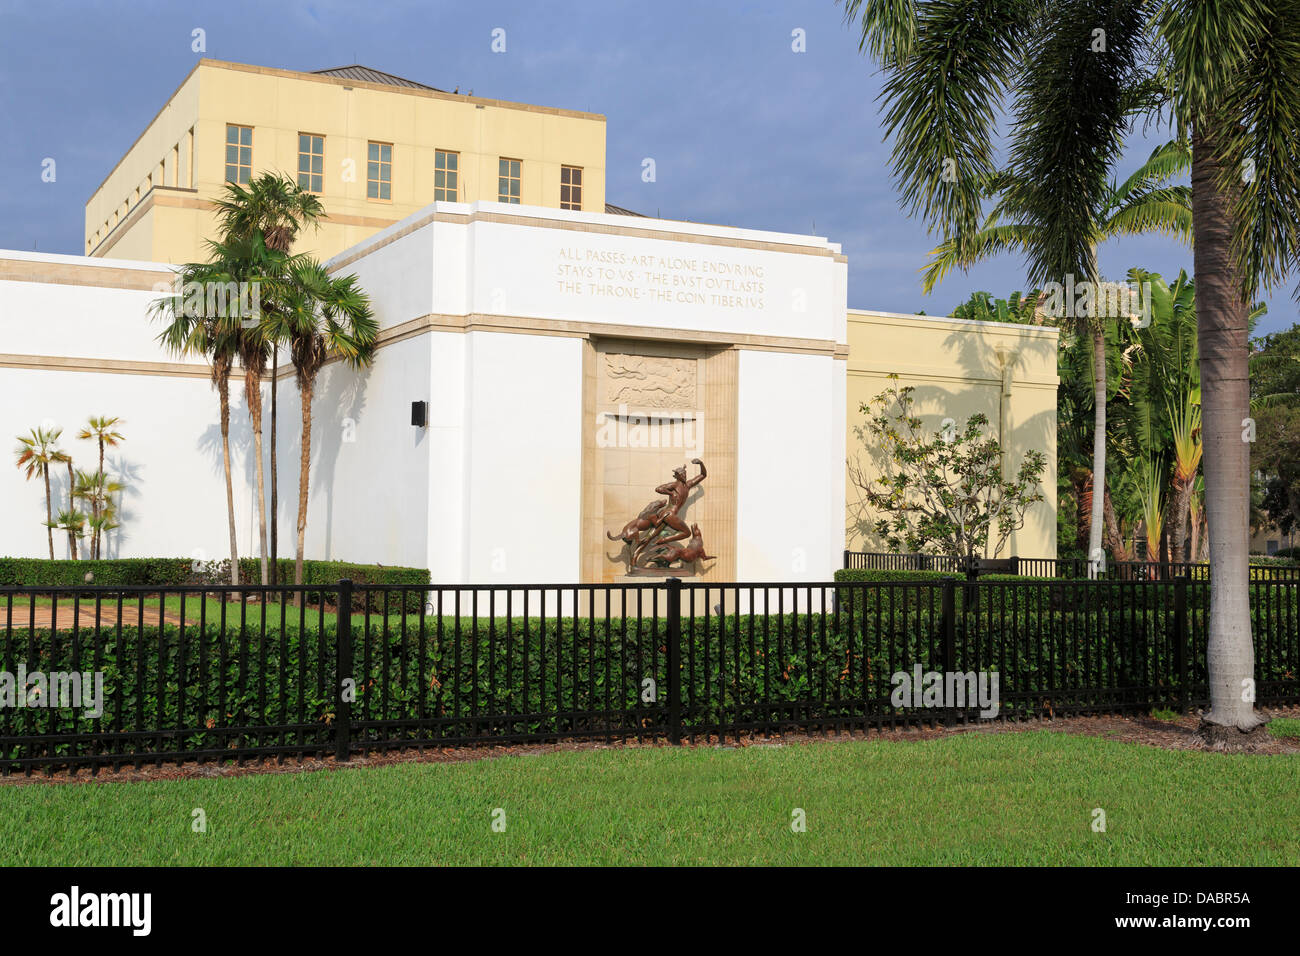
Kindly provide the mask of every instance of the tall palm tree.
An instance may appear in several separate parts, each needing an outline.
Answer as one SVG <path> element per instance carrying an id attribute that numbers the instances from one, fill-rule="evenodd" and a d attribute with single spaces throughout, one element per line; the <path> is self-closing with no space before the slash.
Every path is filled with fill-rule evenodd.
<path id="1" fill-rule="evenodd" d="M 98 470 L 102 474 L 104 470 L 105 447 L 115 447 L 124 440 L 124 436 L 115 429 L 121 422 L 121 418 L 104 416 L 97 417 L 91 416 L 78 434 L 79 439 L 96 441 L 98 445 Z M 92 501 L 92 512 L 90 516 L 91 532 L 91 559 L 98 559 L 101 555 L 101 529 L 96 522 L 100 515 L 100 505 L 98 501 Z"/>
<path id="2" fill-rule="evenodd" d="M 358 369 L 368 366 L 373 359 L 378 328 L 365 293 L 360 289 L 355 276 L 331 277 L 319 263 L 309 257 L 294 257 L 287 280 L 274 283 L 272 297 L 275 306 L 271 321 L 276 325 L 272 335 L 288 343 L 290 357 L 295 369 L 301 404 L 301 438 L 294 585 L 303 584 L 303 561 L 308 508 L 313 400 L 316 378 L 322 366 L 331 358 L 339 359 Z"/>
<path id="3" fill-rule="evenodd" d="M 1177 122 L 1192 133 L 1192 189 L 1206 499 L 1211 571 L 1211 586 L 1207 662 L 1211 705 L 1198 731 L 1210 746 L 1240 746 L 1263 735 L 1263 720 L 1253 705 L 1254 657 L 1249 600 L 1249 556 L 1250 464 L 1246 428 L 1249 411 L 1248 353 L 1250 306 L 1260 286 L 1267 290 L 1285 278 L 1300 257 L 1300 236 L 1295 217 L 1300 205 L 1300 0 L 1169 0 L 1159 7 L 1158 32 L 1165 46 Z"/>
<path id="4" fill-rule="evenodd" d="M 1117 237 L 1154 232 L 1171 235 L 1188 242 L 1191 237 L 1190 187 L 1168 184 L 1191 168 L 1190 148 L 1186 142 L 1174 140 L 1156 148 L 1145 162 L 1121 183 L 1112 178 L 1100 192 L 1090 226 L 1093 260 L 1099 245 Z M 924 271 L 923 290 L 928 295 L 952 268 L 967 269 L 979 261 L 1004 252 L 1027 253 L 1040 243 L 1048 222 L 1036 218 L 1045 211 L 1032 205 L 1014 214 L 1012 207 L 1014 172 L 1007 169 L 990 178 L 987 190 L 1002 190 L 1001 197 L 974 236 L 950 236 L 931 252 L 931 261 Z M 1091 342 L 1094 421 L 1090 488 L 1095 492 L 1106 487 L 1107 337 L 1105 325 L 1113 316 L 1068 317 L 1065 323 Z M 1091 493 L 1088 554 L 1098 554 L 1103 542 L 1104 494 Z"/>
<path id="5" fill-rule="evenodd" d="M 223 197 L 216 201 L 220 232 L 227 237 L 241 237 L 247 239 L 260 235 L 267 248 L 287 255 L 305 226 L 318 228 L 325 211 L 318 198 L 284 175 L 268 171 L 252 180 L 246 189 L 237 183 L 228 183 Z M 272 584 L 278 580 L 278 365 L 280 341 L 270 343 L 271 367 L 270 441 L 271 491 L 270 514 L 270 543 Z"/>
<path id="6" fill-rule="evenodd" d="M 1257 283 L 1268 287 L 1284 278 L 1300 253 L 1295 214 L 1300 198 L 1300 0 L 1008 0 L 994 4 L 975 0 L 844 0 L 848 19 L 860 21 L 861 47 L 883 63 L 887 78 L 883 93 L 895 178 L 903 204 L 947 237 L 977 234 L 986 185 L 996 170 L 997 117 L 1008 114 L 1014 122 L 1006 166 L 1016 174 L 1006 197 L 1013 216 L 1038 209 L 1047 226 L 1024 252 L 1031 276 L 1096 275 L 1088 218 L 1138 107 L 1157 115 L 1171 105 L 1181 139 L 1190 140 L 1194 259 L 1197 284 L 1205 478 L 1212 575 L 1208 657 L 1211 706 L 1199 730 L 1209 746 L 1244 746 L 1262 723 L 1250 693 L 1254 667 L 1248 589 L 1249 455 L 1242 428 L 1249 411 L 1246 366 L 1249 306 Z M 1027 58 L 1025 37 L 1034 38 Z"/>
<path id="7" fill-rule="evenodd" d="M 18 436 L 18 446 L 15 452 L 17 467 L 25 472 L 25 478 L 29 480 L 38 475 L 43 478 L 46 498 L 46 523 L 50 560 L 54 559 L 53 533 L 54 523 L 49 475 L 49 469 L 58 459 L 57 442 L 61 434 L 61 428 L 49 428 L 32 428 L 28 436 Z"/>
<path id="8" fill-rule="evenodd" d="M 167 324 L 157 338 L 170 351 L 179 355 L 201 355 L 210 363 L 211 381 L 218 394 L 220 430 L 226 494 L 230 556 L 230 580 L 232 585 L 239 585 L 239 564 L 229 435 L 230 423 L 229 380 L 238 350 L 239 330 L 236 323 L 224 316 L 188 314 L 183 296 L 175 295 L 156 300 L 151 310 Z M 190 283 L 222 282 L 229 279 L 229 273 L 219 264 L 188 263 L 178 269 L 178 281 L 182 288 Z"/>

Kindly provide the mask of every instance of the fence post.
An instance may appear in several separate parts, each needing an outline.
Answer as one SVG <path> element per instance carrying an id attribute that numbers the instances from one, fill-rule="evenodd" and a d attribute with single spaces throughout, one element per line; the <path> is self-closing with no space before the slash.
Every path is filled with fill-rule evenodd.
<path id="1" fill-rule="evenodd" d="M 344 680 L 352 675 L 353 667 L 353 652 L 351 626 L 352 594 L 353 582 L 349 579 L 341 579 L 338 586 L 337 622 L 336 629 L 336 685 L 335 692 L 336 708 L 334 724 L 335 732 L 335 756 L 337 761 L 347 761 L 350 757 L 351 719 L 351 702 L 344 690 Z"/>
<path id="2" fill-rule="evenodd" d="M 843 553 L 843 562 L 842 567 L 845 569 L 849 569 L 850 565 L 850 553 L 849 549 L 845 549 Z"/>
<path id="3" fill-rule="evenodd" d="M 1020 567 L 1020 559 L 1018 555 L 1013 555 L 1011 559 L 1011 574 L 1018 576 L 1021 574 Z"/>
<path id="4" fill-rule="evenodd" d="M 945 689 L 948 683 L 946 674 L 957 672 L 955 592 L 956 577 L 945 577 L 942 582 L 943 586 L 941 601 L 941 618 L 944 683 Z M 955 707 L 953 701 L 948 701 L 945 710 L 945 723 L 951 723 L 955 716 Z"/>
<path id="5" fill-rule="evenodd" d="M 1190 705 L 1190 697 L 1188 685 L 1189 673 L 1189 649 L 1190 631 L 1187 618 L 1187 578 L 1185 574 L 1180 574 L 1175 578 L 1174 599 L 1174 636 L 1175 664 L 1179 677 L 1179 708 L 1181 713 L 1186 713 Z"/>
<path id="6" fill-rule="evenodd" d="M 670 577 L 667 582 L 667 639 L 668 695 L 668 734 L 670 742 L 675 745 L 680 745 L 682 736 L 681 719 L 681 603 L 682 581 L 676 577 Z"/>

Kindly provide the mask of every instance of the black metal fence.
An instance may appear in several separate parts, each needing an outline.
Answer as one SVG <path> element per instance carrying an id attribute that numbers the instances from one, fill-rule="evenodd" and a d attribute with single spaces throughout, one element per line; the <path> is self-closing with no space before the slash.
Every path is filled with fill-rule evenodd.
<path id="1" fill-rule="evenodd" d="M 1089 562 L 1083 558 L 1031 558 L 1015 556 L 1005 559 L 969 559 L 943 555 L 880 553 L 844 550 L 843 566 L 847 569 L 890 571 L 931 571 L 973 577 L 994 573 L 1053 578 L 1089 578 Z M 1184 576 L 1192 580 L 1209 580 L 1210 566 L 1206 563 L 1183 562 L 1107 561 L 1099 567 L 1097 577 L 1124 580 L 1171 580 Z M 1300 580 L 1300 565 L 1270 564 L 1250 564 L 1251 579 L 1278 580 Z"/>
<path id="2" fill-rule="evenodd" d="M 1206 703 L 1207 582 L 1186 580 L 949 580 L 760 584 L 645 583 L 538 586 L 379 586 L 289 587 L 0 589 L 0 771 L 115 768 L 150 763 L 355 755 L 395 749 L 591 739 L 694 739 L 789 731 L 840 731 L 979 719 L 995 695 L 999 719 L 1186 708 Z M 1264 704 L 1300 703 L 1300 635 L 1297 581 L 1256 579 L 1251 585 L 1257 655 L 1257 699 Z M 971 676 L 935 698 L 930 674 Z"/>

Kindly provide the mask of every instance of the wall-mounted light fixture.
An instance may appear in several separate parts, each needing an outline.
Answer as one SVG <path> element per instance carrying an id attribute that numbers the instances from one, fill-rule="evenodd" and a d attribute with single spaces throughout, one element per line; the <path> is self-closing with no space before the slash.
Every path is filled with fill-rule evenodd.
<path id="1" fill-rule="evenodd" d="M 425 428 L 427 424 L 427 409 L 428 403 L 425 401 L 416 401 L 411 403 L 411 426 Z"/>

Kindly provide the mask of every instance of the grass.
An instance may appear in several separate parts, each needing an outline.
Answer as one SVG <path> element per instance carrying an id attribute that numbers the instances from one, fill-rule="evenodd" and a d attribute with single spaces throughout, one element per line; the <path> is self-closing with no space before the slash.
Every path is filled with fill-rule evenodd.
<path id="1" fill-rule="evenodd" d="M 1294 718 L 1278 718 L 1271 720 L 1268 726 L 1269 731 L 1272 736 L 1282 738 L 1300 738 L 1300 719 Z"/>
<path id="2" fill-rule="evenodd" d="M 965 735 L 908 743 L 874 740 L 741 748 L 641 748 L 558 752 L 447 764 L 407 764 L 333 771 L 137 783 L 0 786 L 0 842 L 10 865 L 463 864 L 794 864 L 1295 865 L 1300 862 L 1300 759 L 1167 751 L 1095 738 L 1036 731 Z M 806 812 L 807 832 L 791 832 L 794 809 Z M 196 807 L 206 813 L 207 833 L 190 829 Z M 1106 832 L 1093 831 L 1094 807 L 1106 811 Z M 506 830 L 492 831 L 493 811 L 504 810 Z"/>

